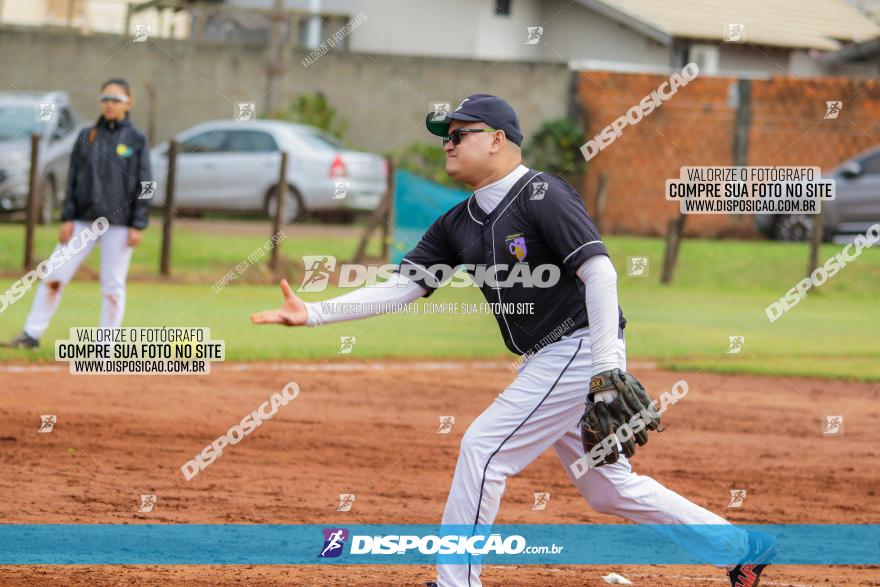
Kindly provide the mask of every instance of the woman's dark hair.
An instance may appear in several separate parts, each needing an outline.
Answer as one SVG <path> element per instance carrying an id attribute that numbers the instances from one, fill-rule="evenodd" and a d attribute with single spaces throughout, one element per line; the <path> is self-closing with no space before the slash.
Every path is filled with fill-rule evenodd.
<path id="1" fill-rule="evenodd" d="M 118 78 L 114 78 L 108 80 L 102 84 L 101 88 L 102 92 L 108 85 L 118 85 L 122 87 L 126 95 L 130 97 L 132 96 L 130 86 L 126 79 Z M 97 134 L 97 129 L 103 119 L 103 115 L 101 115 L 96 122 L 90 131 L 88 137 L 88 144 L 93 144 Z"/>

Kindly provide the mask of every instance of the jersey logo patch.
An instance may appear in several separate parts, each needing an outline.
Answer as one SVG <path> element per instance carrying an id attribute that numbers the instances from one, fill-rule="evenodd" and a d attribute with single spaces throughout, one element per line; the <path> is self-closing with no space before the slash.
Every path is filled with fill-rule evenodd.
<path id="1" fill-rule="evenodd" d="M 523 261 L 526 257 L 527 253 L 527 249 L 524 236 L 520 233 L 505 236 L 505 241 L 508 245 L 509 252 L 514 255 L 518 261 Z"/>
<path id="2" fill-rule="evenodd" d="M 133 152 L 132 148 L 124 144 L 125 143 L 121 143 L 117 145 L 116 151 L 119 156 L 127 158 L 132 156 Z"/>

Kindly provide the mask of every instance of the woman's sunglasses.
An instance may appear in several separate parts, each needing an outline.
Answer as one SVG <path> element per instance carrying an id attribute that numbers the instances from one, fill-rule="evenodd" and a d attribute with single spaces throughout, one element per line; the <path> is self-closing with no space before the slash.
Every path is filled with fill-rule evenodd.
<path id="1" fill-rule="evenodd" d="M 463 134 L 485 132 L 495 132 L 497 129 L 487 128 L 457 128 L 444 137 L 442 137 L 443 144 L 444 146 L 451 141 L 453 145 L 457 146 L 461 142 Z"/>
<path id="2" fill-rule="evenodd" d="M 105 94 L 100 96 L 100 102 L 113 102 L 117 103 L 128 102 L 129 100 L 128 96 L 122 95 L 111 95 Z"/>

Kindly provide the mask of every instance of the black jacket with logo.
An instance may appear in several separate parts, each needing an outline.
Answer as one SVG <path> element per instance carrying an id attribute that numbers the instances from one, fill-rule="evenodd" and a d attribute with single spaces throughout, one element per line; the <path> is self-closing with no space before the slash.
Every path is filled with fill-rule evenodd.
<path id="1" fill-rule="evenodd" d="M 121 121 L 109 121 L 102 118 L 96 126 L 97 132 L 93 143 L 89 145 L 88 136 L 93 127 L 83 129 L 77 138 L 71 157 L 67 188 L 61 216 L 62 221 L 80 220 L 91 221 L 103 216 L 107 218 L 110 224 L 143 229 L 147 226 L 150 199 L 140 199 L 142 182 L 152 182 L 148 142 L 145 135 L 132 125 L 128 117 Z"/>

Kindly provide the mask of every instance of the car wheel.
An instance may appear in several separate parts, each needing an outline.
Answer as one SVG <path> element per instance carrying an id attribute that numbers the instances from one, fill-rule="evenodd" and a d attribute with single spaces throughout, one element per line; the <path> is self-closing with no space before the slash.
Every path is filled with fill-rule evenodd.
<path id="1" fill-rule="evenodd" d="M 291 224 L 300 218 L 303 213 L 303 207 L 301 197 L 296 190 L 288 186 L 286 197 L 284 201 L 282 224 Z M 267 198 L 267 202 L 266 211 L 269 218 L 274 219 L 276 210 L 277 192 L 277 188 L 273 188 L 270 192 Z"/>
<path id="2" fill-rule="evenodd" d="M 783 241 L 798 242 L 809 240 L 812 235 L 814 224 L 812 217 L 806 215 L 801 214 L 797 215 L 790 215 L 780 216 L 776 218 L 774 228 L 774 236 L 775 240 Z"/>
<path id="3" fill-rule="evenodd" d="M 55 188 L 53 179 L 50 177 L 43 182 L 39 192 L 38 203 L 38 214 L 37 220 L 38 224 L 50 224 L 53 220 L 53 214 L 55 206 Z"/>

